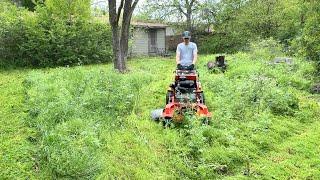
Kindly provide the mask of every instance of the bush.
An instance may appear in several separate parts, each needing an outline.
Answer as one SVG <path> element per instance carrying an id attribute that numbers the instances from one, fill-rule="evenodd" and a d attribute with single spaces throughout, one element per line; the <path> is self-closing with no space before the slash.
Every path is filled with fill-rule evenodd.
<path id="1" fill-rule="evenodd" d="M 66 18 L 66 14 L 57 13 L 55 8 L 60 4 L 51 3 L 56 1 L 46 1 L 46 6 L 37 7 L 35 14 L 19 8 L 7 3 L 1 3 L 3 11 L 0 14 L 0 58 L 2 67 L 13 66 L 29 66 L 38 67 L 75 65 L 110 62 L 112 59 L 111 36 L 110 27 L 103 23 L 94 21 L 89 17 L 80 14 L 71 16 L 72 12 L 65 11 L 71 15 Z M 74 3 L 73 6 L 81 6 Z"/>
<path id="2" fill-rule="evenodd" d="M 265 100 L 266 106 L 270 109 L 273 114 L 278 115 L 294 115 L 295 111 L 298 110 L 299 107 L 298 102 L 299 102 L 297 98 L 293 93 L 276 90 L 272 90 L 272 91 L 268 93 Z"/>
<path id="3" fill-rule="evenodd" d="M 255 112 L 259 113 L 271 111 L 273 115 L 293 116 L 299 107 L 299 102 L 295 93 L 290 89 L 295 89 L 308 90 L 312 80 L 312 75 L 313 69 L 311 65 L 298 59 L 293 59 L 293 65 L 284 64 L 270 65 L 271 60 L 276 56 L 282 56 L 281 47 L 278 43 L 271 39 L 251 44 L 251 53 L 238 53 L 231 58 L 229 63 L 228 70 L 224 73 L 225 77 L 217 77 L 213 78 L 208 82 L 207 86 L 214 95 L 214 99 L 211 100 L 213 107 L 218 106 L 221 110 L 221 114 L 218 116 L 230 119 L 243 120 L 252 116 L 254 116 Z M 288 74 L 293 74 L 290 76 L 286 75 Z"/>
<path id="4" fill-rule="evenodd" d="M 318 6 L 316 1 L 307 1 L 309 2 L 305 2 L 305 6 L 308 10 L 306 13 L 306 18 L 304 26 L 301 31 L 300 35 L 293 41 L 293 47 L 297 54 L 301 55 L 305 57 L 309 60 L 315 61 L 317 65 L 318 71 L 319 73 L 320 71 L 320 26 L 318 22 L 320 21 L 320 7 Z"/>
<path id="5" fill-rule="evenodd" d="M 257 59 L 264 60 L 264 62 L 267 62 L 271 60 L 276 57 L 280 57 L 285 55 L 284 54 L 282 50 L 283 48 L 279 41 L 276 41 L 276 40 L 272 38 L 267 38 L 269 39 L 258 39 L 250 42 L 250 51 L 252 52 L 251 55 L 253 59 Z"/>
<path id="6" fill-rule="evenodd" d="M 244 48 L 248 41 L 241 38 L 237 35 L 233 33 L 228 34 L 224 33 L 215 33 L 217 34 L 205 35 L 199 36 L 198 44 L 200 53 L 212 54 L 219 53 L 233 53 Z"/>
<path id="7" fill-rule="evenodd" d="M 1 67 L 12 65 L 19 65 L 21 66 L 26 63 L 21 60 L 21 58 L 23 55 L 19 47 L 25 40 L 26 33 L 25 20 L 23 17 L 30 18 L 30 14 L 27 10 L 19 9 L 15 6 L 10 4 L 11 3 L 0 2 L 0 59 L 0 63 Z"/>

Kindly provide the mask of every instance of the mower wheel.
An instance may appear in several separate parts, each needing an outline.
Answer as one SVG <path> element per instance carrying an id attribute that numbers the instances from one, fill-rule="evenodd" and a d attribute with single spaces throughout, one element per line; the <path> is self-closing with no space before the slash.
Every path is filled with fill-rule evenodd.
<path id="1" fill-rule="evenodd" d="M 169 91 L 168 90 L 166 97 L 166 104 L 169 104 L 170 100 L 171 102 L 171 97 L 173 93 Z"/>
<path id="2" fill-rule="evenodd" d="M 152 120 L 157 121 L 159 121 L 161 119 L 163 111 L 163 109 L 157 109 L 152 111 L 151 112 L 151 116 Z"/>
<path id="3" fill-rule="evenodd" d="M 163 127 L 166 128 L 170 128 L 171 127 L 172 119 L 165 119 L 161 122 L 163 123 Z"/>
<path id="4" fill-rule="evenodd" d="M 201 92 L 200 95 L 200 103 L 204 104 L 205 106 L 205 97 L 203 92 Z"/>
<path id="5" fill-rule="evenodd" d="M 202 119 L 202 124 L 205 125 L 210 125 L 211 120 L 210 122 L 211 119 L 207 117 Z"/>

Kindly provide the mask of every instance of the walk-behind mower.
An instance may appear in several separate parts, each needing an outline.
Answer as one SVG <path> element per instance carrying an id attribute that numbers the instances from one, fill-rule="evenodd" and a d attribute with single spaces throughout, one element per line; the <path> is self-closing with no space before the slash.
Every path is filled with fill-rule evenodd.
<path id="1" fill-rule="evenodd" d="M 199 76 L 197 71 L 193 67 L 187 66 L 179 66 L 175 71 L 174 82 L 169 87 L 166 97 L 166 105 L 164 109 L 158 109 L 153 111 L 151 115 L 154 120 L 158 120 L 162 121 L 164 126 L 167 127 L 173 122 L 176 123 L 182 123 L 187 112 L 188 113 L 193 113 L 202 120 L 203 123 L 208 124 L 211 118 L 211 114 L 205 104 L 205 99 L 204 94 L 201 87 L 201 83 L 199 81 Z"/>

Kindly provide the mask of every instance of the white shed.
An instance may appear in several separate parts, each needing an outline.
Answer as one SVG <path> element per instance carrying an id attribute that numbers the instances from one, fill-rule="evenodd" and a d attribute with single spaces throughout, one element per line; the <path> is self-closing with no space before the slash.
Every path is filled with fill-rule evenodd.
<path id="1" fill-rule="evenodd" d="M 131 50 L 130 48 L 131 55 L 160 55 L 166 53 L 166 29 L 167 25 L 158 23 L 133 22 L 132 25 L 133 29 L 132 34 L 132 39 Z"/>

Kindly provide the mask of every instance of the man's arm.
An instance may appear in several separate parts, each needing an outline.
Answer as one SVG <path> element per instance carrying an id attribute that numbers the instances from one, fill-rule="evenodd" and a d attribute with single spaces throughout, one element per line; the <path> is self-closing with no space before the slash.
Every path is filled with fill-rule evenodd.
<path id="1" fill-rule="evenodd" d="M 195 65 L 198 57 L 198 56 L 197 52 L 195 52 L 193 58 L 193 62 L 191 63 Z"/>
<path id="2" fill-rule="evenodd" d="M 194 43 L 195 47 L 193 51 L 193 60 L 192 64 L 194 64 L 195 65 L 197 61 L 198 56 L 197 52 L 198 52 L 196 44 L 195 45 Z"/>
<path id="3" fill-rule="evenodd" d="M 176 63 L 179 64 L 180 64 L 180 52 L 179 45 L 177 46 L 176 55 Z"/>

